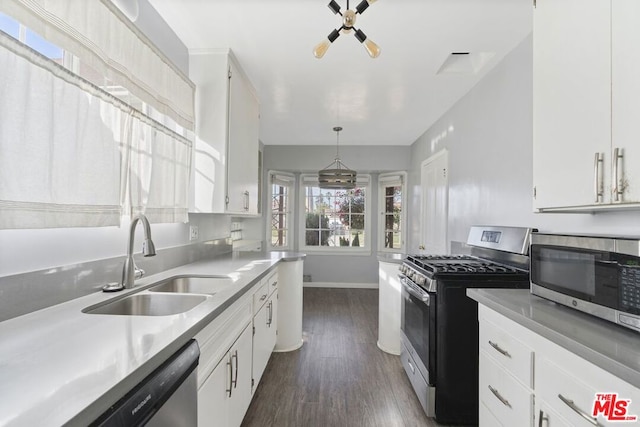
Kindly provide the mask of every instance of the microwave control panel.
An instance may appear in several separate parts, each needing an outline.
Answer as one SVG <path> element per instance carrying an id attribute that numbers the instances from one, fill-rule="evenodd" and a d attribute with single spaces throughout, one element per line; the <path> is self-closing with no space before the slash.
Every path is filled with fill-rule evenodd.
<path id="1" fill-rule="evenodd" d="M 640 314 L 640 267 L 635 266 L 631 267 L 625 266 L 621 266 L 620 271 L 620 286 L 619 293 L 621 306 L 626 311 L 633 313 Z"/>

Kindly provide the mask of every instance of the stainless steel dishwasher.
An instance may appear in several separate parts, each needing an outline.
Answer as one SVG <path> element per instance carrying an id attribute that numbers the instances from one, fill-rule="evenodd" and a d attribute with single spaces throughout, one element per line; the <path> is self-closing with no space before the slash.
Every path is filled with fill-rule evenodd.
<path id="1" fill-rule="evenodd" d="M 199 348 L 196 341 L 192 339 L 144 380 L 95 421 L 91 426 L 107 426 L 190 427 L 197 427 L 197 387 L 196 370 L 200 353 Z"/>

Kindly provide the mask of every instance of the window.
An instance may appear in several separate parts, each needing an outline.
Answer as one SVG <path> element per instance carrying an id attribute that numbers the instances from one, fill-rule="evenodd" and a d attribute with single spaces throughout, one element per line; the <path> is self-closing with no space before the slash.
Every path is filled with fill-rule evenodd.
<path id="1" fill-rule="evenodd" d="M 0 68 L 7 70 L 3 78 L 12 84 L 0 85 L 0 183 L 0 229 L 11 228 L 88 227 L 119 225 L 123 216 L 144 212 L 151 222 L 187 222 L 188 188 L 190 171 L 191 141 L 183 136 L 187 131 L 166 115 L 125 93 L 123 98 L 114 97 L 98 74 L 92 76 L 101 82 L 91 82 L 76 70 L 83 70 L 80 58 L 37 34 L 18 20 L 0 12 Z M 37 97 L 24 98 L 24 93 L 38 93 Z M 175 131 L 163 123 L 168 123 L 175 127 Z M 92 7 L 103 3 L 91 3 Z"/>
<path id="2" fill-rule="evenodd" d="M 300 212 L 304 215 L 301 221 L 301 242 L 300 246 L 306 250 L 314 250 L 336 252 L 362 252 L 370 250 L 369 219 L 369 181 L 368 176 L 358 176 L 358 185 L 354 190 L 323 189 L 319 188 L 317 182 L 317 176 L 302 176 L 301 193 L 302 203 Z"/>
<path id="3" fill-rule="evenodd" d="M 270 193 L 270 199 L 271 203 L 269 219 L 267 240 L 271 249 L 292 249 L 292 235 L 291 231 L 292 219 L 291 207 L 293 206 L 293 186 L 296 178 L 291 174 L 269 171 Z"/>
<path id="4" fill-rule="evenodd" d="M 405 243 L 405 225 L 404 204 L 405 196 L 404 183 L 406 180 L 406 172 L 397 173 L 381 174 L 379 177 L 379 201 L 381 216 L 379 227 L 379 248 L 381 251 L 394 252 L 404 252 Z"/>

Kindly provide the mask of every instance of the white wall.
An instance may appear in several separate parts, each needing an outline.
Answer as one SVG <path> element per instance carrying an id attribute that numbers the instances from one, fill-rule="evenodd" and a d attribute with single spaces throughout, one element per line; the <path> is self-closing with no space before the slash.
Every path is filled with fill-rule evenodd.
<path id="1" fill-rule="evenodd" d="M 409 182 L 411 189 L 410 227 L 409 252 L 416 251 L 420 242 L 419 225 L 420 163 L 432 154 L 444 148 L 449 149 L 449 209 L 448 232 L 450 241 L 466 241 L 468 230 L 471 225 L 493 224 L 536 227 L 542 231 L 632 235 L 640 235 L 640 212 L 612 212 L 593 214 L 566 214 L 532 213 L 532 37 L 529 36 L 466 95 L 412 145 Z"/>

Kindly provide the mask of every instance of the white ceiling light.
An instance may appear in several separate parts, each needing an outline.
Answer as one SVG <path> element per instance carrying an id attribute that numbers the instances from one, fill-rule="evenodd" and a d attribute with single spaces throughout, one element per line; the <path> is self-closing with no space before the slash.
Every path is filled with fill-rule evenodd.
<path id="1" fill-rule="evenodd" d="M 320 188 L 331 189 L 354 189 L 356 185 L 356 178 L 357 172 L 348 168 L 339 158 L 339 133 L 343 128 L 338 126 L 333 128 L 337 135 L 336 156 L 334 162 L 318 172 L 318 180 Z"/>
<path id="2" fill-rule="evenodd" d="M 356 14 L 362 14 L 370 5 L 377 0 L 362 0 L 355 11 L 349 8 L 349 0 L 347 0 L 347 9 L 343 14 L 340 10 L 340 7 L 335 0 L 331 0 L 328 6 L 335 14 L 340 14 L 343 19 L 343 24 L 339 29 L 335 29 L 328 35 L 327 39 L 318 44 L 313 51 L 315 57 L 319 59 L 322 58 L 332 43 L 340 36 L 340 32 L 347 34 L 354 30 L 354 35 L 363 45 L 371 58 L 375 58 L 379 56 L 380 52 L 379 46 L 369 39 L 361 30 L 354 28 L 356 20 Z"/>

